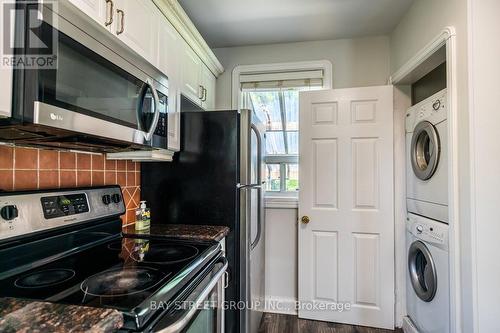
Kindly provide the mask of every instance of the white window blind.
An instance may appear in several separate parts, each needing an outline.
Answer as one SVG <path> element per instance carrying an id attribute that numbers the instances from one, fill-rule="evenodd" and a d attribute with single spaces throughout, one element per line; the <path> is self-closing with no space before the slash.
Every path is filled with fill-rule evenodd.
<path id="1" fill-rule="evenodd" d="M 322 70 L 308 70 L 304 71 L 281 72 L 244 74 L 240 75 L 241 91 L 267 90 L 271 90 L 292 88 L 323 87 L 324 71 Z"/>

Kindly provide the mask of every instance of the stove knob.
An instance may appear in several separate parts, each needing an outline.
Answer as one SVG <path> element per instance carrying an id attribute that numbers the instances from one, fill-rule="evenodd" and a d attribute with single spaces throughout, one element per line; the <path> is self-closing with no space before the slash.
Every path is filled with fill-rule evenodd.
<path id="1" fill-rule="evenodd" d="M 5 220 L 9 221 L 14 219 L 18 217 L 18 210 L 16 206 L 14 205 L 7 205 L 9 206 L 5 206 L 0 209 L 0 216 Z"/>
<path id="2" fill-rule="evenodd" d="M 417 227 L 416 225 L 416 230 L 418 234 L 419 232 L 419 234 L 423 232 L 423 227 L 422 225 L 418 225 Z"/>
<path id="3" fill-rule="evenodd" d="M 110 195 L 104 195 L 102 198 L 102 200 L 105 205 L 109 205 L 111 203 L 111 199 Z"/>
<path id="4" fill-rule="evenodd" d="M 112 197 L 112 201 L 115 203 L 119 203 L 121 200 L 121 196 L 118 194 L 113 194 Z"/>

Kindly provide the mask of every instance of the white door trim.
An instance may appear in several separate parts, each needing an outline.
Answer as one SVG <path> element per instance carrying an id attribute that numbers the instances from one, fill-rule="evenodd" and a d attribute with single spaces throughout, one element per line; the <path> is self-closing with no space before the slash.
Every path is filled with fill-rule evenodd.
<path id="1" fill-rule="evenodd" d="M 451 332 L 461 333 L 461 289 L 460 272 L 461 268 L 460 263 L 460 227 L 460 220 L 458 202 L 459 198 L 458 161 L 458 118 L 457 95 L 456 35 L 454 27 L 448 26 L 437 36 L 432 40 L 404 65 L 391 76 L 390 80 L 391 84 L 397 85 L 403 83 L 407 77 L 436 52 L 441 47 L 446 46 L 446 60 L 448 99 L 448 113 L 447 117 L 449 126 L 448 139 L 449 144 L 448 155 L 449 161 L 448 165 L 449 179 L 448 185 L 450 233 L 449 243 L 450 283 L 450 324 Z M 396 310 L 396 321 L 401 320 L 401 316 L 406 313 L 406 308 L 400 308 L 405 305 L 397 302 L 395 303 L 401 305 Z M 404 290 L 405 280 L 396 279 L 396 290 Z M 401 253 L 401 249 L 396 249 L 396 256 L 402 256 L 406 257 L 406 253 Z M 396 295 L 397 299 L 401 299 L 402 295 Z M 403 289 L 398 288 L 402 285 Z"/>

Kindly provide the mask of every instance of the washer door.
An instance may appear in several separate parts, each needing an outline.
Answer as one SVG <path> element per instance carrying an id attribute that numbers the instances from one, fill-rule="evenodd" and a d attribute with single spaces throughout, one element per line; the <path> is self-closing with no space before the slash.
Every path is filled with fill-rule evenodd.
<path id="1" fill-rule="evenodd" d="M 412 138 L 410 156 L 413 171 L 417 178 L 423 180 L 427 180 L 431 178 L 435 172 L 438 165 L 441 147 L 440 146 L 440 141 L 438 133 L 435 127 L 429 121 L 421 121 L 415 128 Z"/>
<path id="2" fill-rule="evenodd" d="M 419 241 L 415 241 L 410 245 L 408 256 L 408 265 L 410 280 L 415 292 L 420 299 L 426 302 L 431 302 L 437 292 L 437 275 L 434 261 L 429 250 L 423 242 Z"/>

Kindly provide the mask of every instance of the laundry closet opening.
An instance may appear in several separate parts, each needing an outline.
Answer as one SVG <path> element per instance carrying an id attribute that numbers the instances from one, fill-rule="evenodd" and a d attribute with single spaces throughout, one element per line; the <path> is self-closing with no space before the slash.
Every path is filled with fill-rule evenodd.
<path id="1" fill-rule="evenodd" d="M 449 192 L 453 185 L 451 162 L 453 158 L 453 136 L 454 130 L 452 126 L 454 91 L 452 85 L 453 60 L 449 46 L 450 35 L 446 31 L 425 49 L 404 69 L 404 73 L 397 73 L 392 77 L 395 88 L 395 135 L 396 139 L 395 154 L 396 169 L 405 170 L 396 176 L 396 192 L 400 192 L 405 199 L 396 203 L 396 219 L 397 267 L 397 288 L 400 300 L 406 298 L 405 305 L 398 309 L 403 315 L 403 329 L 408 332 L 412 326 L 424 331 L 450 332 L 453 320 L 448 309 L 452 307 L 450 279 L 453 275 L 453 266 L 449 266 L 453 257 L 453 192 Z"/>

